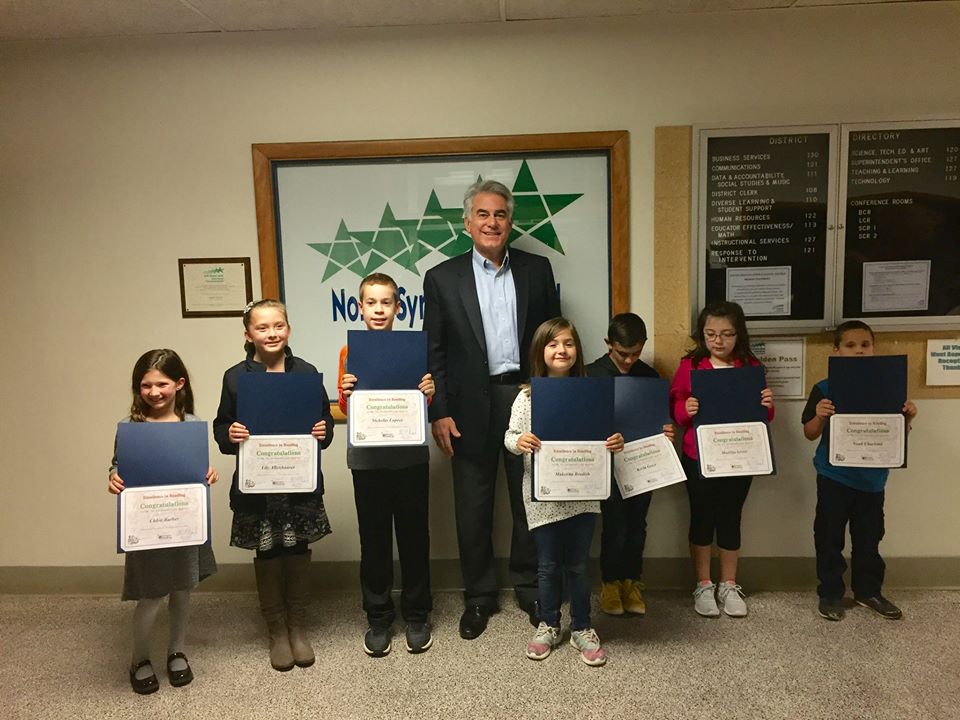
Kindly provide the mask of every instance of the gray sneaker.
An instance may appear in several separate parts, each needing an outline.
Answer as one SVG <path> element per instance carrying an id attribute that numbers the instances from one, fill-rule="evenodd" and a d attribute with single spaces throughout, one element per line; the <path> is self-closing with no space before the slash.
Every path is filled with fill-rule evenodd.
<path id="1" fill-rule="evenodd" d="M 364 651 L 372 657 L 382 657 L 388 654 L 392 648 L 392 628 L 377 628 L 371 626 L 365 634 L 363 643 Z"/>
<path id="2" fill-rule="evenodd" d="M 715 596 L 716 585 L 712 582 L 708 584 L 698 584 L 693 593 L 695 604 L 695 611 L 700 615 L 706 617 L 719 617 L 720 613 Z"/>
<path id="3" fill-rule="evenodd" d="M 595 630 L 591 628 L 571 632 L 570 644 L 579 651 L 581 660 L 588 665 L 593 666 L 600 666 L 606 663 L 605 653 L 601 646 L 599 638 Z"/>
<path id="4" fill-rule="evenodd" d="M 407 624 L 405 634 L 406 644 L 406 648 L 408 652 L 415 654 L 424 652 L 430 648 L 433 641 L 431 624 L 428 622 L 411 622 Z"/>
<path id="5" fill-rule="evenodd" d="M 558 627 L 552 627 L 541 621 L 538 626 L 532 639 L 526 646 L 526 656 L 533 660 L 542 660 L 549 656 L 552 650 L 560 644 L 561 640 L 561 629 Z"/>
<path id="6" fill-rule="evenodd" d="M 722 608 L 724 613 L 730 617 L 745 617 L 748 613 L 747 606 L 744 600 L 744 594 L 740 585 L 729 582 L 719 584 L 717 592 L 717 602 Z"/>

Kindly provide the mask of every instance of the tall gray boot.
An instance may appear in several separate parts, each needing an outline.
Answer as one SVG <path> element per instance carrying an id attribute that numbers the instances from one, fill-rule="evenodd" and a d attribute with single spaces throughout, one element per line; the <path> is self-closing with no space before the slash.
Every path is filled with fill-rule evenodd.
<path id="1" fill-rule="evenodd" d="M 311 564 L 311 550 L 304 554 L 283 556 L 286 607 L 289 642 L 295 664 L 300 667 L 308 667 L 315 663 L 315 654 L 305 632 L 306 620 L 309 603 L 309 571 Z"/>
<path id="2" fill-rule="evenodd" d="M 266 559 L 255 558 L 254 563 L 261 613 L 266 623 L 270 639 L 270 662 L 273 669 L 284 672 L 294 668 L 294 659 L 289 640 L 286 618 L 283 587 L 283 557 Z"/>

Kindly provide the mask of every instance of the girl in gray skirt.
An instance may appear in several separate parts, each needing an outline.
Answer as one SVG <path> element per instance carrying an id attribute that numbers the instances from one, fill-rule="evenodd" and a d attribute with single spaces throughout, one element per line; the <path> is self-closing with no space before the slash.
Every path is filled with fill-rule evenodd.
<path id="1" fill-rule="evenodd" d="M 170 684 L 177 687 L 189 684 L 194 677 L 184 652 L 191 591 L 199 581 L 217 571 L 213 550 L 209 543 L 198 546 L 144 550 L 126 553 L 122 600 L 137 600 L 133 624 L 133 650 L 129 675 L 132 690 L 139 694 L 149 694 L 158 690 L 159 684 L 149 658 L 149 642 L 151 631 L 164 597 L 169 596 L 169 636 L 167 670 Z M 133 400 L 130 415 L 120 422 L 161 422 L 200 421 L 193 413 L 193 395 L 187 370 L 177 353 L 168 349 L 156 349 L 143 354 L 136 363 L 132 375 Z M 124 488 L 123 480 L 117 473 L 116 452 L 109 472 L 108 491 L 113 494 L 120 494 Z M 211 466 L 206 473 L 207 484 L 213 484 L 219 476 Z"/>

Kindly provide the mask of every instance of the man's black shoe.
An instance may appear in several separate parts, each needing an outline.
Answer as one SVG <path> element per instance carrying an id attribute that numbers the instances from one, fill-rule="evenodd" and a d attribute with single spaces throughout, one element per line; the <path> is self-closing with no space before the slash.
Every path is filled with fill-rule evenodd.
<path id="1" fill-rule="evenodd" d="M 476 639 L 483 633 L 487 626 L 488 620 L 491 613 L 489 609 L 476 605 L 471 605 L 465 609 L 460 619 L 459 626 L 459 633 L 462 638 L 468 640 Z"/>
<path id="2" fill-rule="evenodd" d="M 527 614 L 530 624 L 535 628 L 539 627 L 540 619 L 540 608 L 538 599 L 532 601 L 520 604 L 520 608 Z"/>
<path id="3" fill-rule="evenodd" d="M 842 598 L 820 598 L 818 605 L 818 614 L 825 619 L 832 621 L 839 621 L 843 619 L 845 612 Z"/>
<path id="4" fill-rule="evenodd" d="M 855 601 L 860 605 L 869 608 L 886 619 L 897 620 L 902 618 L 902 611 L 890 601 L 879 594 L 875 596 L 865 598 L 855 597 Z"/>

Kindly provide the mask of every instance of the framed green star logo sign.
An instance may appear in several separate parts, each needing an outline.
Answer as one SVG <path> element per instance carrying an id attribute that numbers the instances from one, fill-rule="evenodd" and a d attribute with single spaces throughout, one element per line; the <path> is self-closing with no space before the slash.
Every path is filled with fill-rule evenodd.
<path id="1" fill-rule="evenodd" d="M 373 272 L 387 273 L 399 283 L 401 304 L 394 329 L 421 329 L 423 315 L 422 278 L 428 268 L 473 248 L 463 222 L 463 192 L 478 179 L 497 179 L 513 191 L 515 202 L 509 246 L 546 256 L 553 266 L 563 311 L 578 326 L 588 358 L 603 353 L 603 337 L 610 314 L 628 310 L 628 134 L 624 131 L 381 141 L 257 144 L 253 149 L 262 296 L 284 299 L 296 330 L 295 351 L 323 371 L 329 393 L 334 389 L 339 348 L 344 344 L 347 330 L 363 328 L 357 292 L 361 279 Z"/>

